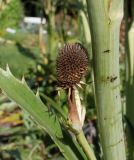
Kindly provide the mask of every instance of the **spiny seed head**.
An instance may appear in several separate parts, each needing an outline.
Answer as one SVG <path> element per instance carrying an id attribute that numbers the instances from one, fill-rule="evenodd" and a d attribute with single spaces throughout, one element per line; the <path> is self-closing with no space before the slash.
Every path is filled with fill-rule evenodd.
<path id="1" fill-rule="evenodd" d="M 57 75 L 58 85 L 63 88 L 66 89 L 71 87 L 79 83 L 81 78 L 85 73 L 87 69 L 88 65 L 88 54 L 86 49 L 79 43 L 75 43 L 73 44 L 67 44 L 62 48 L 59 50 L 59 54 L 57 58 L 57 65 L 56 63 Z"/>

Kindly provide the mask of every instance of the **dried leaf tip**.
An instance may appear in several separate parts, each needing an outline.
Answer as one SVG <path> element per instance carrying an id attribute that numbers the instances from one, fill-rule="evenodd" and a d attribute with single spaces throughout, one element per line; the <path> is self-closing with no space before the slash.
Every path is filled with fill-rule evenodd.
<path id="1" fill-rule="evenodd" d="M 26 81 L 24 76 L 22 76 L 22 81 L 21 79 L 22 84 L 26 84 L 27 85 Z"/>
<path id="2" fill-rule="evenodd" d="M 13 74 L 11 72 L 8 64 L 6 64 L 6 72 L 10 74 L 11 75 Z"/>
<path id="3" fill-rule="evenodd" d="M 59 54 L 57 58 L 56 68 L 57 70 L 57 78 L 59 86 L 65 89 L 72 87 L 79 83 L 82 77 L 86 72 L 88 67 L 89 60 L 88 58 L 88 54 L 86 49 L 82 44 L 78 43 L 75 43 L 71 44 L 65 44 L 64 47 L 59 50 Z"/>
<path id="4" fill-rule="evenodd" d="M 39 88 L 38 88 L 36 93 L 36 97 L 40 98 L 39 92 Z"/>

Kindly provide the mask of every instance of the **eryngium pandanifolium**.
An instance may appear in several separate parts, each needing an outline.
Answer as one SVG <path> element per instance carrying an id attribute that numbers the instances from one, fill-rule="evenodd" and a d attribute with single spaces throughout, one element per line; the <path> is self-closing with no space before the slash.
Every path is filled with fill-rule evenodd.
<path id="1" fill-rule="evenodd" d="M 64 45 L 64 47 L 59 50 L 59 54 L 58 54 L 56 67 L 57 71 L 57 75 L 58 85 L 63 88 L 66 89 L 72 87 L 80 82 L 81 77 L 85 74 L 87 69 L 89 60 L 88 59 L 88 54 L 86 49 L 82 44 L 78 43 L 74 43 L 72 44 L 68 44 Z"/>

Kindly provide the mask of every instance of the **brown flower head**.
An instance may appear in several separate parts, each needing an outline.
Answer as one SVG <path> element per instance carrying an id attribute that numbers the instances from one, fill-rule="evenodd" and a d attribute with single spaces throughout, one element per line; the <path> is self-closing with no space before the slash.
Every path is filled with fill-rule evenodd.
<path id="1" fill-rule="evenodd" d="M 56 63 L 57 75 L 58 85 L 63 88 L 66 89 L 71 87 L 79 83 L 81 78 L 85 73 L 87 69 L 88 65 L 88 54 L 86 49 L 79 43 L 75 43 L 73 44 L 67 44 L 62 48 L 60 49 L 59 54 L 57 58 L 57 65 Z"/>

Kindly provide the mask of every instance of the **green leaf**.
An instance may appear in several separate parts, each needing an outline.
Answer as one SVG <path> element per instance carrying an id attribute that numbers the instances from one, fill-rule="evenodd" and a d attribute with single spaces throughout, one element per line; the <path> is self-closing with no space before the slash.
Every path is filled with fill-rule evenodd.
<path id="1" fill-rule="evenodd" d="M 62 109 L 59 105 L 58 103 L 57 103 L 53 100 L 47 96 L 43 94 L 40 95 L 47 101 L 47 102 L 51 104 L 58 113 L 65 119 L 67 119 L 67 117 L 63 110 Z"/>
<path id="2" fill-rule="evenodd" d="M 48 109 L 43 103 L 39 97 L 39 96 L 34 95 L 34 94 L 27 85 L 24 79 L 24 77 L 22 81 L 17 80 L 11 73 L 8 67 L 6 71 L 0 68 L 0 87 L 7 96 L 13 100 L 18 104 L 19 104 L 21 108 L 26 110 L 33 118 L 36 123 L 42 127 L 51 137 L 57 145 L 62 153 L 63 153 L 64 157 L 69 160 L 76 160 L 80 159 L 82 160 L 86 159 L 85 155 L 84 153 L 79 150 L 81 150 L 79 146 L 73 143 L 72 139 L 65 133 L 64 134 L 62 130 L 59 121 L 56 116 L 49 112 Z"/>

